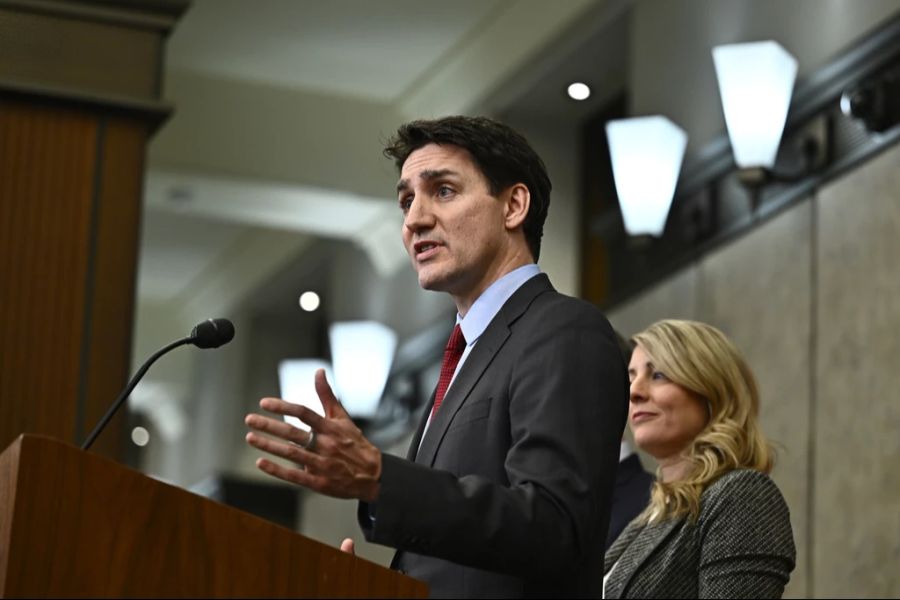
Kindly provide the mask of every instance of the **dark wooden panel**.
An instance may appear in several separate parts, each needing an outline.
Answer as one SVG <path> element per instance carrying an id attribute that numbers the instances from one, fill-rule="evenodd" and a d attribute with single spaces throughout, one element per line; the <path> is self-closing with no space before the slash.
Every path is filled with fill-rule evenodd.
<path id="1" fill-rule="evenodd" d="M 104 121 L 100 145 L 99 195 L 91 296 L 92 300 L 88 323 L 90 342 L 87 355 L 83 418 L 77 438 L 82 440 L 99 420 L 127 382 L 129 370 L 142 191 L 145 144 L 147 125 L 139 121 L 111 118 Z M 110 423 L 92 448 L 96 451 L 111 457 L 122 457 L 126 418 L 124 409 Z"/>
<path id="2" fill-rule="evenodd" d="M 4 596 L 3 592 L 6 588 L 6 573 L 10 558 L 9 552 L 14 514 L 14 500 L 17 489 L 17 466 L 20 460 L 20 444 L 15 444 L 0 454 L 0 596 Z"/>
<path id="3" fill-rule="evenodd" d="M 14 82 L 31 83 L 147 100 L 160 98 L 159 72 L 162 53 L 162 34 L 152 30 L 127 28 L 117 24 L 104 23 L 0 7 L 0 79 Z"/>
<path id="4" fill-rule="evenodd" d="M 22 432 L 37 432 L 79 444 L 127 381 L 133 316 L 137 245 L 141 203 L 144 149 L 150 128 L 169 112 L 159 103 L 164 38 L 188 4 L 183 0 L 1 0 L 0 5 L 0 448 Z M 121 457 L 122 422 L 113 422 L 95 447 L 104 454 Z"/>
<path id="5" fill-rule="evenodd" d="M 21 432 L 40 432 L 69 441 L 73 439 L 79 376 L 93 195 L 97 133 L 96 117 L 72 111 L 31 106 L 0 99 L 0 447 L 5 447 Z"/>

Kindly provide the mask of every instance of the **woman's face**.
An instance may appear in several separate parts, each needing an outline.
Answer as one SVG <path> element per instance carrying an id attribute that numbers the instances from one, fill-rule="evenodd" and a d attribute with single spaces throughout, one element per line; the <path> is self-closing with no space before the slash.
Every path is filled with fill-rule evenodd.
<path id="1" fill-rule="evenodd" d="M 659 461 L 677 458 L 706 426 L 709 417 L 707 402 L 700 396 L 671 381 L 653 365 L 643 348 L 639 344 L 633 351 L 628 370 L 630 385 L 629 421 L 637 445 Z"/>

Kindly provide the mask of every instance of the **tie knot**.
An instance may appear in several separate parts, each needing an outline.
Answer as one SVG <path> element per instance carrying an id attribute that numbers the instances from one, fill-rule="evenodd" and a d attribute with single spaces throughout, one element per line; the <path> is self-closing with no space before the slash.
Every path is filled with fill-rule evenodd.
<path id="1" fill-rule="evenodd" d="M 460 325 L 458 323 L 454 328 L 449 339 L 446 347 L 446 351 L 454 353 L 461 353 L 464 349 L 467 343 L 461 329 Z"/>

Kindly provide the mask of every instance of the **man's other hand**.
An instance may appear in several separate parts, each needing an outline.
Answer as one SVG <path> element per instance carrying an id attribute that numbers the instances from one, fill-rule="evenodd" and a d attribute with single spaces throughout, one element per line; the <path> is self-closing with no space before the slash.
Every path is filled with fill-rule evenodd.
<path id="1" fill-rule="evenodd" d="M 315 374 L 315 389 L 324 409 L 325 417 L 321 416 L 311 409 L 276 398 L 262 398 L 259 406 L 266 411 L 280 415 L 296 417 L 311 428 L 309 433 L 282 420 L 254 413 L 246 416 L 245 423 L 252 431 L 246 435 L 247 443 L 263 451 L 294 463 L 289 467 L 262 457 L 257 460 L 256 466 L 267 474 L 333 497 L 360 500 L 371 503 L 377 500 L 382 464 L 381 452 L 365 438 L 334 395 L 325 377 L 324 370 L 320 369 Z"/>

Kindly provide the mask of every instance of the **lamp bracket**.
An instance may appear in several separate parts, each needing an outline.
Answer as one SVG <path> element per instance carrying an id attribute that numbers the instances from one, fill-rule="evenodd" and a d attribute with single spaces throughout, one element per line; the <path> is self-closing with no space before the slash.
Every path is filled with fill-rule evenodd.
<path id="1" fill-rule="evenodd" d="M 867 78 L 845 90 L 841 97 L 840 106 L 845 116 L 861 120 L 867 130 L 876 133 L 882 133 L 900 122 L 900 65 L 878 75 Z"/>
<path id="2" fill-rule="evenodd" d="M 737 171 L 737 177 L 741 184 L 756 195 L 765 187 L 771 184 L 795 184 L 824 171 L 830 163 L 829 136 L 829 124 L 827 118 L 823 115 L 812 120 L 799 131 L 789 137 L 788 141 L 793 143 L 783 144 L 783 150 L 780 154 L 782 166 L 777 165 L 773 168 L 761 167 L 742 168 Z M 789 168 L 782 163 L 793 163 L 793 167 Z"/>

